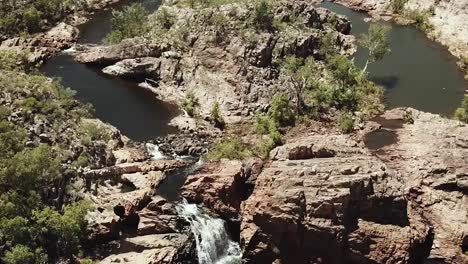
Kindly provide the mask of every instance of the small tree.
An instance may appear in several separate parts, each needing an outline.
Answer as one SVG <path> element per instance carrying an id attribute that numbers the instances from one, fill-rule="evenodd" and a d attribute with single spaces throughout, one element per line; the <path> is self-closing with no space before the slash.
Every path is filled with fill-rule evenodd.
<path id="1" fill-rule="evenodd" d="M 455 112 L 455 118 L 463 122 L 468 123 L 468 95 L 464 95 L 464 98 L 462 102 L 461 107 L 457 108 Z"/>
<path id="2" fill-rule="evenodd" d="M 225 125 L 225 122 L 222 116 L 219 103 L 217 102 L 215 102 L 212 106 L 211 113 L 211 117 L 214 123 L 215 127 L 217 127 L 221 129 L 223 129 Z"/>
<path id="3" fill-rule="evenodd" d="M 294 56 L 288 56 L 284 61 L 281 66 L 283 73 L 288 77 L 292 84 L 294 91 L 294 95 L 296 98 L 296 111 L 301 114 L 304 107 L 304 90 L 312 87 L 316 78 L 317 70 L 314 59 L 310 57 L 305 60 L 301 58 Z"/>
<path id="4" fill-rule="evenodd" d="M 194 93 L 190 91 L 188 92 L 187 92 L 185 97 L 183 101 L 182 100 L 182 105 L 183 109 L 187 112 L 188 115 L 192 117 L 195 116 L 196 112 L 196 108 L 197 108 L 200 106 L 198 98 L 193 94 Z"/>
<path id="5" fill-rule="evenodd" d="M 287 96 L 283 95 L 274 95 L 270 108 L 268 112 L 268 117 L 275 122 L 277 127 L 283 127 L 291 125 L 294 125 L 295 121 L 295 116 L 292 105 L 291 105 L 290 101 Z"/>
<path id="6" fill-rule="evenodd" d="M 274 17 L 271 11 L 271 8 L 268 3 L 264 0 L 263 0 L 256 6 L 254 15 L 253 20 L 254 25 L 257 30 L 270 30 L 272 29 L 273 21 Z"/>
<path id="7" fill-rule="evenodd" d="M 137 3 L 124 8 L 123 10 L 119 10 L 113 11 L 112 16 L 111 22 L 112 26 L 112 30 L 106 37 L 106 42 L 113 44 L 118 43 L 124 39 L 129 38 L 140 36 L 148 32 L 149 28 L 147 25 L 147 17 L 149 13 L 142 4 Z"/>
<path id="8" fill-rule="evenodd" d="M 157 12 L 156 16 L 156 20 L 158 24 L 161 28 L 165 30 L 169 30 L 173 25 L 175 22 L 175 17 L 171 14 L 168 12 L 166 8 L 162 8 Z"/>
<path id="9" fill-rule="evenodd" d="M 401 13 L 401 10 L 402 12 L 405 5 L 408 1 L 409 0 L 392 0 L 390 4 L 391 9 L 396 13 L 398 14 Z"/>
<path id="10" fill-rule="evenodd" d="M 242 160 L 248 157 L 252 156 L 252 152 L 249 148 L 249 146 L 242 141 L 242 139 L 236 136 L 226 136 L 221 141 L 214 145 L 214 147 L 208 152 L 206 156 L 208 160 L 213 161 L 218 161 L 222 159 L 238 160 Z"/>
<path id="11" fill-rule="evenodd" d="M 359 43 L 362 47 L 369 49 L 369 55 L 364 68 L 361 73 L 361 75 L 365 73 L 367 69 L 369 63 L 372 63 L 383 59 L 387 55 L 391 52 L 389 45 L 388 37 L 388 33 L 391 29 L 390 27 L 376 24 L 372 24 L 369 29 L 367 34 L 362 34 Z"/>
<path id="12" fill-rule="evenodd" d="M 345 113 L 341 115 L 339 119 L 339 125 L 340 129 L 342 132 L 347 134 L 352 132 L 354 128 L 354 121 L 351 113 Z"/>

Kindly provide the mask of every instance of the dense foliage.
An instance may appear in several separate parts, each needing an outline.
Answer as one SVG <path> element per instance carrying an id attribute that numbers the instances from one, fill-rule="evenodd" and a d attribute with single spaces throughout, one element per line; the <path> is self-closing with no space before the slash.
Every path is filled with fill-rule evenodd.
<path id="1" fill-rule="evenodd" d="M 406 3 L 409 1 L 407 0 L 391 0 L 390 4 L 390 8 L 394 11 L 393 12 L 397 13 L 397 14 L 402 12 Z"/>
<path id="2" fill-rule="evenodd" d="M 75 10 L 83 8 L 86 4 L 86 0 L 28 0 L 22 1 L 1 1 L 0 8 L 0 34 L 6 37 L 15 35 L 19 33 L 32 33 L 37 32 L 45 28 L 53 25 L 57 22 L 63 19 L 68 15 Z"/>
<path id="3" fill-rule="evenodd" d="M 189 91 L 186 94 L 186 95 L 181 104 L 186 113 L 190 116 L 193 117 L 197 114 L 197 108 L 198 108 L 200 104 L 198 99 L 194 94 L 193 92 Z"/>
<path id="4" fill-rule="evenodd" d="M 78 200 L 69 195 L 69 179 L 76 174 L 77 157 L 72 156 L 69 148 L 71 141 L 78 140 L 81 136 L 92 137 L 87 128 L 80 128 L 82 117 L 88 116 L 88 110 L 76 102 L 71 91 L 62 87 L 59 83 L 38 74 L 31 68 L 17 64 L 21 60 L 21 56 L 12 52 L 1 51 L 0 56 L 0 136 L 0 207 L 0 258 L 2 263 L 53 263 L 61 259 L 70 259 L 81 253 L 84 234 L 85 221 L 84 217 L 89 207 L 86 202 Z M 61 135 L 54 139 L 53 134 Z M 86 132 L 77 133 L 80 129 Z M 45 133 L 39 131 L 50 131 Z"/>
<path id="5" fill-rule="evenodd" d="M 149 13 L 141 4 L 137 3 L 125 7 L 121 10 L 114 10 L 112 14 L 111 24 L 112 26 L 112 30 L 106 37 L 106 42 L 113 44 L 118 43 L 126 38 L 130 38 L 144 35 L 149 30 L 147 22 L 147 17 Z"/>
<path id="6" fill-rule="evenodd" d="M 247 144 L 246 144 L 238 137 L 234 136 L 230 136 L 224 138 L 214 146 L 214 147 L 206 156 L 208 160 L 213 161 L 218 161 L 224 159 L 241 160 L 252 155 L 252 153 Z"/>
<path id="7" fill-rule="evenodd" d="M 253 24 L 256 29 L 260 31 L 265 31 L 272 30 L 273 28 L 273 23 L 274 17 L 272 13 L 271 8 L 268 2 L 263 0 L 255 7 L 255 12 L 253 16 Z"/>
<path id="8" fill-rule="evenodd" d="M 377 24 L 372 24 L 369 28 L 368 33 L 360 35 L 359 44 L 364 48 L 368 49 L 369 53 L 364 69 L 362 70 L 363 74 L 367 68 L 369 63 L 373 63 L 381 60 L 390 53 L 390 44 L 388 38 L 388 34 L 391 29 L 389 26 L 385 26 Z"/>
<path id="9" fill-rule="evenodd" d="M 221 129 L 223 129 L 225 125 L 225 122 L 221 112 L 220 105 L 218 102 L 215 102 L 212 106 L 212 108 L 210 112 L 211 119 L 215 126 Z"/>
<path id="10" fill-rule="evenodd" d="M 468 95 L 465 95 L 460 107 L 456 109 L 455 116 L 455 118 L 463 122 L 468 123 Z"/>

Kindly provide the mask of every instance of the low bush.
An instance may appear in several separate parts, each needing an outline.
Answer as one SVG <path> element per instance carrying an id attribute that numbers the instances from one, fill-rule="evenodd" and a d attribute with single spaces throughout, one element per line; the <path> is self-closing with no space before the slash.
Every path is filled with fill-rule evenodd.
<path id="1" fill-rule="evenodd" d="M 106 42 L 110 44 L 115 44 L 121 42 L 123 39 L 141 36 L 145 35 L 150 29 L 147 22 L 147 18 L 149 13 L 142 4 L 136 3 L 125 7 L 121 10 L 114 10 L 112 13 L 112 17 L 111 22 L 112 26 L 112 30 L 106 37 Z"/>
<path id="2" fill-rule="evenodd" d="M 393 12 L 398 14 L 402 12 L 406 3 L 409 1 L 407 0 L 391 0 L 390 4 L 390 8 L 391 8 Z"/>
<path id="3" fill-rule="evenodd" d="M 344 133 L 351 133 L 354 129 L 354 122 L 352 114 L 348 113 L 343 113 L 339 118 L 339 124 L 340 130 Z"/>
<path id="4" fill-rule="evenodd" d="M 403 119 L 404 123 L 409 124 L 414 124 L 414 119 L 413 114 L 411 110 L 406 110 L 403 116 Z"/>
<path id="5" fill-rule="evenodd" d="M 214 145 L 214 147 L 208 152 L 206 156 L 208 160 L 213 161 L 218 161 L 222 159 L 242 160 L 248 157 L 252 156 L 252 152 L 248 146 L 248 145 L 243 142 L 239 137 L 233 136 L 227 136 L 221 140 L 221 141 Z"/>
<path id="6" fill-rule="evenodd" d="M 421 30 L 425 32 L 428 32 L 433 30 L 433 25 L 430 23 L 429 18 L 431 15 L 430 11 L 411 10 L 407 10 L 404 14 L 405 17 L 409 19 L 414 21 L 415 25 Z"/>
<path id="7" fill-rule="evenodd" d="M 275 95 L 273 98 L 268 111 L 268 117 L 274 122 L 277 127 L 281 127 L 290 126 L 294 125 L 296 116 L 295 115 L 294 108 L 291 103 L 289 99 L 286 95 L 283 94 L 279 95 Z"/>
<path id="8" fill-rule="evenodd" d="M 258 4 L 256 5 L 253 17 L 253 24 L 255 28 L 259 31 L 271 31 L 273 28 L 273 24 L 274 18 L 273 14 L 271 10 L 271 7 L 267 1 L 263 0 Z"/>
<path id="9" fill-rule="evenodd" d="M 52 26 L 76 10 L 83 9 L 88 3 L 84 0 L 69 0 L 65 1 L 61 0 L 25 0 L 21 1 L 2 1 L 0 7 L 0 35 L 12 36 L 24 33 L 28 34 L 40 31 Z"/>
<path id="10" fill-rule="evenodd" d="M 460 107 L 456 109 L 455 114 L 455 118 L 460 121 L 467 123 L 468 123 L 468 95 L 465 95 Z"/>
<path id="11" fill-rule="evenodd" d="M 182 106 L 183 108 L 190 117 L 194 117 L 196 115 L 196 111 L 199 106 L 200 106 L 198 98 L 195 96 L 193 92 L 189 91 L 186 94 L 186 95 L 182 102 Z"/>
<path id="12" fill-rule="evenodd" d="M 210 111 L 211 119 L 216 127 L 222 129 L 224 128 L 225 124 L 224 118 L 222 116 L 221 109 L 220 111 L 220 106 L 218 102 L 215 102 L 212 106 L 211 113 Z"/>

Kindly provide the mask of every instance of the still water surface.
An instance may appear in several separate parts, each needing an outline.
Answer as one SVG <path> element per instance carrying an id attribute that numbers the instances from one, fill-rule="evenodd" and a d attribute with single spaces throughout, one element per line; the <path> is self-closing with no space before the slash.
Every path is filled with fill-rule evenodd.
<path id="1" fill-rule="evenodd" d="M 113 77 L 103 74 L 99 68 L 85 65 L 75 62 L 68 54 L 62 54 L 49 60 L 41 69 L 46 75 L 60 78 L 63 85 L 77 91 L 77 97 L 80 101 L 91 103 L 94 107 L 96 117 L 117 127 L 124 134 L 135 140 L 145 140 L 175 132 L 174 128 L 166 125 L 178 112 L 176 107 L 158 100 L 151 92 L 141 88 L 134 82 Z M 79 43 L 86 43 L 97 44 L 101 43 L 106 35 L 111 29 L 110 20 L 113 12 L 109 9 L 98 12 L 91 20 L 80 28 L 81 33 Z M 159 5 L 159 0 L 140 1 L 150 11 L 156 10 Z M 129 2 L 123 1 L 113 8 L 119 8 Z"/>
<path id="2" fill-rule="evenodd" d="M 456 58 L 449 53 L 446 48 L 428 38 L 420 31 L 412 26 L 401 26 L 386 22 L 381 22 L 392 27 L 389 37 L 392 53 L 381 61 L 369 65 L 368 70 L 372 80 L 386 88 L 385 101 L 387 108 L 402 106 L 409 106 L 421 110 L 448 116 L 452 116 L 455 109 L 460 105 L 464 92 L 468 87 L 468 81 L 464 80 L 463 75 L 456 65 Z M 348 17 L 352 23 L 352 34 L 357 36 L 368 31 L 369 24 L 364 21 L 367 15 L 325 0 L 321 6 Z M 359 67 L 363 67 L 367 58 L 367 50 L 359 49 L 355 55 L 355 61 Z"/>

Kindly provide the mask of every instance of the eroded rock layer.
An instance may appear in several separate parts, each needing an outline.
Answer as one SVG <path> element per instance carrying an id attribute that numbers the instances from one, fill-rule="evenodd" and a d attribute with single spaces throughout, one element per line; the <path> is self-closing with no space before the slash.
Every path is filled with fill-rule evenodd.
<path id="1" fill-rule="evenodd" d="M 406 112 L 402 109 L 387 111 L 378 121 L 382 124 L 371 122 L 362 129 L 364 138 L 331 133 L 294 136 L 284 145 L 273 150 L 270 154 L 271 161 L 264 165 L 255 182 L 255 186 L 250 196 L 240 203 L 240 208 L 236 211 L 240 217 L 240 239 L 244 252 L 244 263 L 341 263 L 419 263 L 430 260 L 439 263 L 467 263 L 468 206 L 466 182 L 468 175 L 468 128 L 455 121 L 442 118 L 436 115 L 410 110 L 414 119 L 414 124 L 404 124 L 403 117 Z M 240 163 L 225 161 L 211 165 L 219 168 L 209 170 L 214 173 L 199 173 L 191 176 L 184 187 L 183 195 L 223 213 L 222 208 L 230 204 L 238 204 L 238 193 L 225 190 L 233 190 L 233 184 L 239 177 L 248 178 L 250 174 L 242 174 Z M 366 147 L 382 129 L 394 134 L 392 141 L 370 150 Z M 237 206 L 230 206 L 228 212 L 234 213 Z"/>

